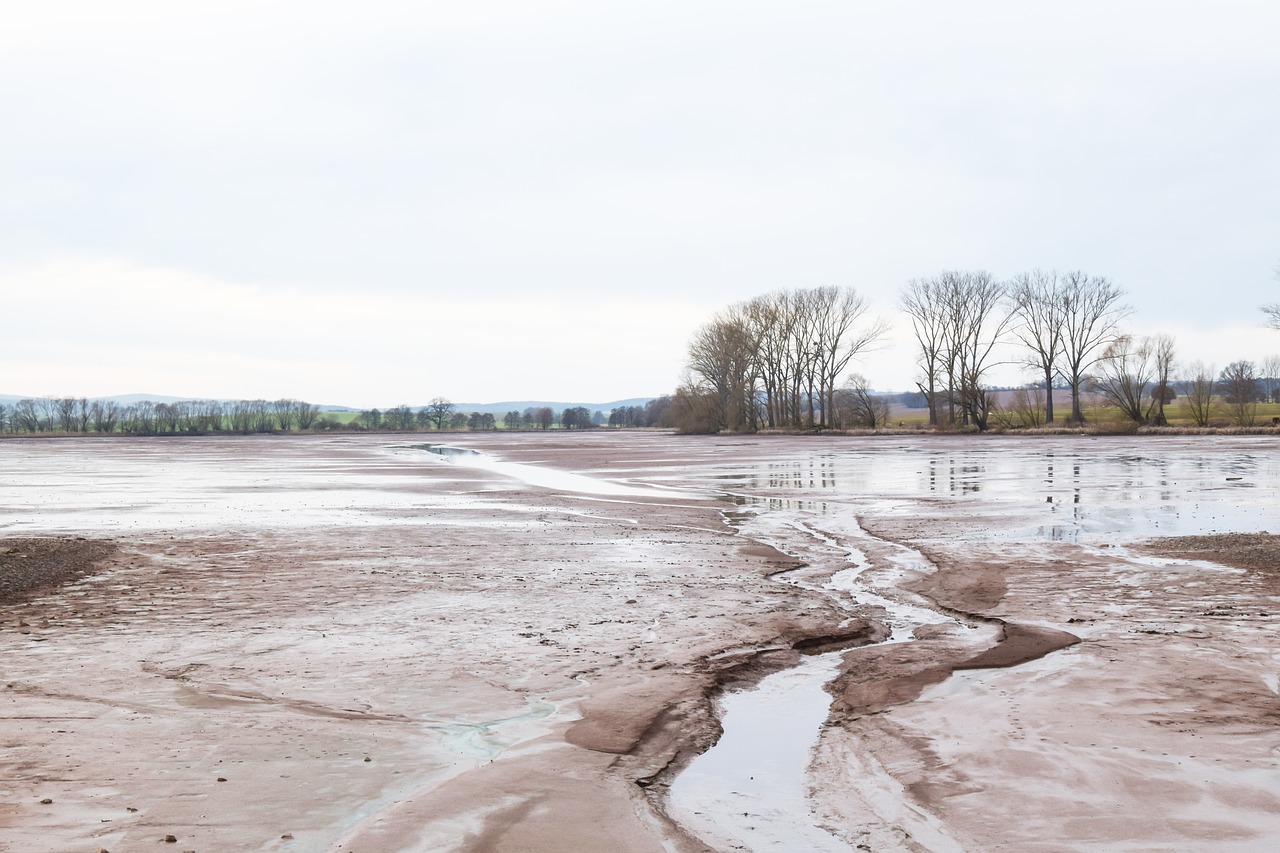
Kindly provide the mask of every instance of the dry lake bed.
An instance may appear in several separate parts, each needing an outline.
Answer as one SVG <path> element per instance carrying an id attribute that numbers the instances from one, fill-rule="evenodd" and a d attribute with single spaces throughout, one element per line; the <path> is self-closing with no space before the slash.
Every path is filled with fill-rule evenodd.
<path id="1" fill-rule="evenodd" d="M 420 436 L 0 440 L 0 851 L 266 850 L 291 851 L 1276 851 L 1280 841 L 1280 443 L 1273 437 L 701 437 L 605 432 L 439 435 L 449 453 Z"/>

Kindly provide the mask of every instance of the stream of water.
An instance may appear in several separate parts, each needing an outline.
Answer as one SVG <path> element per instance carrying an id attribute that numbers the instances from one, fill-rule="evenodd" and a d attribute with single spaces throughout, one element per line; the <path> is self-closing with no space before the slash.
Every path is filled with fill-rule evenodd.
<path id="1" fill-rule="evenodd" d="M 450 459 L 542 487 L 599 495 L 708 498 L 731 482 L 740 532 L 826 570 L 823 582 L 781 576 L 780 581 L 821 588 L 840 597 L 850 611 L 882 620 L 893 632 L 887 642 L 912 642 L 917 628 L 950 620 L 895 584 L 906 571 L 927 568 L 928 561 L 915 550 L 869 537 L 856 522 L 859 514 L 926 516 L 942 500 L 953 515 L 957 504 L 972 506 L 985 542 L 1067 541 L 1081 544 L 1164 535 L 1260 530 L 1273 524 L 1280 468 L 1276 453 L 1257 453 L 1258 445 L 1215 446 L 1211 454 L 1161 453 L 1158 439 L 1144 443 L 1145 453 L 1093 442 L 1051 440 L 1007 445 L 998 452 L 979 444 L 958 451 L 910 441 L 897 449 L 860 445 L 847 452 L 801 452 L 793 460 L 753 466 L 736 459 L 727 470 L 711 465 L 690 475 L 696 486 L 688 491 L 610 482 L 546 468 L 508 463 L 466 452 Z M 799 666 L 769 676 L 752 688 L 719 697 L 723 736 L 673 781 L 667 802 L 670 816 L 711 845 L 722 849 L 848 851 L 856 848 L 819 826 L 812 812 L 807 768 L 832 699 L 823 687 L 838 672 L 842 651 L 806 658 Z M 874 562 L 855 542 L 875 546 Z M 936 836 L 938 850 L 951 847 L 944 835 Z"/>

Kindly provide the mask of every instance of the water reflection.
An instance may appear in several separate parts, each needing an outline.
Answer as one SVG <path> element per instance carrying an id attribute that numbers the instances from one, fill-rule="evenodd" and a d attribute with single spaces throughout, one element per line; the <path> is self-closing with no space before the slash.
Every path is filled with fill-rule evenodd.
<path id="1" fill-rule="evenodd" d="M 1259 530 L 1272 526 L 1280 481 L 1280 455 L 1254 451 L 1260 441 L 1214 438 L 1077 439 L 985 442 L 966 449 L 926 438 L 899 447 L 852 441 L 837 453 L 790 451 L 772 459 L 719 463 L 714 476 L 732 483 L 735 505 L 818 512 L 865 511 L 869 504 L 891 502 L 891 514 L 928 513 L 932 501 L 969 503 L 975 522 L 986 517 L 1009 535 L 1037 536 L 1060 541 L 1116 534 L 1140 536 Z"/>

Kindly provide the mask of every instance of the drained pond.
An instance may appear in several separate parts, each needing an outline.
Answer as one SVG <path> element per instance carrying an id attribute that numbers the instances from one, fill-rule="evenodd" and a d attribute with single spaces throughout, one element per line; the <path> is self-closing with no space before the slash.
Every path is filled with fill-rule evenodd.
<path id="1" fill-rule="evenodd" d="M 1272 560 L 1280 466 L 1276 438 L 694 437 L 599 431 L 579 435 L 465 434 L 429 449 L 376 436 L 0 442 L 0 562 L 6 567 L 91 540 L 115 549 L 60 585 L 0 604 L 7 715 L 0 722 L 14 798 L 0 817 L 14 849 L 134 849 L 171 834 L 193 849 L 557 850 L 988 850 L 1269 850 L 1280 844 L 1277 620 L 1280 576 Z"/>

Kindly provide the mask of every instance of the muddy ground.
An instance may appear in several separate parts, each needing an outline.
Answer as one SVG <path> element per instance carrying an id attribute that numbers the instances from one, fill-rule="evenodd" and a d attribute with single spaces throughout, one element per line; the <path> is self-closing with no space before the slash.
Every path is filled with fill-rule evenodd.
<path id="1" fill-rule="evenodd" d="M 707 850 L 664 817 L 665 790 L 674 772 L 718 733 L 710 698 L 720 683 L 742 686 L 808 650 L 849 645 L 811 770 L 815 819 L 855 850 L 1272 850 L 1280 839 L 1276 536 L 1153 538 L 1155 533 L 1006 542 L 1010 506 L 984 495 L 839 492 L 807 440 L 596 436 L 466 436 L 463 443 L 513 461 L 683 489 L 681 494 L 600 495 L 524 484 L 496 472 L 466 468 L 386 437 L 0 442 L 0 662 L 0 772 L 10 782 L 0 803 L 0 850 L 146 849 L 172 836 L 180 850 Z M 864 645 L 885 635 L 884 613 L 858 611 L 822 585 L 785 582 L 798 573 L 828 574 L 846 546 L 861 550 L 885 592 L 916 597 L 955 621 L 919 630 L 911 644 Z M 761 537 L 733 521 L 742 512 L 823 521 L 828 558 L 785 531 Z M 902 451 L 927 455 L 955 440 L 940 439 Z"/>

